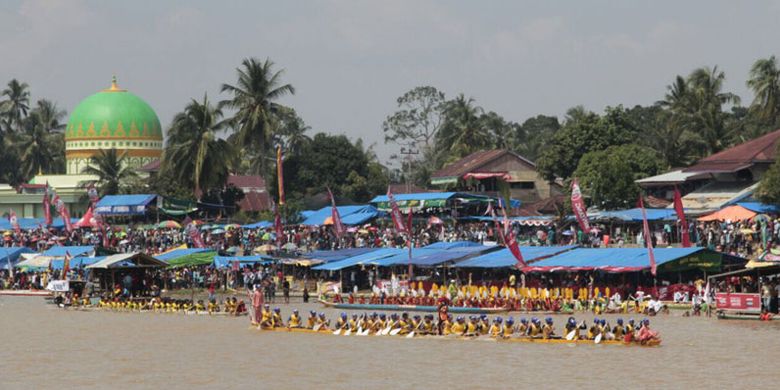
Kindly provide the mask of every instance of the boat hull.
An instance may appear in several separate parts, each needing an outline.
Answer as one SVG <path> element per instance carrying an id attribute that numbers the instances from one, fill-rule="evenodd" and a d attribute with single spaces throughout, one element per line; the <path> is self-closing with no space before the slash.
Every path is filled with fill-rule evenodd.
<path id="1" fill-rule="evenodd" d="M 420 312 L 427 312 L 434 313 L 439 309 L 435 306 L 401 305 L 362 304 L 333 303 L 321 300 L 319 302 L 325 306 L 331 308 L 346 310 L 375 311 L 397 311 Z M 450 306 L 447 311 L 456 314 L 471 314 L 473 315 L 506 313 L 510 311 L 505 308 L 478 308 Z"/>

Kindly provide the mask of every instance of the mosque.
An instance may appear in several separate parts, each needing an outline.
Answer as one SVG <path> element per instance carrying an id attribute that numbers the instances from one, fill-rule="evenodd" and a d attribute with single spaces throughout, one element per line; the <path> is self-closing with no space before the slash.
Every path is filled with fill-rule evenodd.
<path id="1" fill-rule="evenodd" d="M 39 174 L 18 189 L 5 184 L 0 184 L 0 210 L 14 210 L 20 218 L 39 218 L 43 216 L 42 202 L 42 194 L 47 183 L 56 191 L 69 208 L 71 216 L 78 217 L 83 214 L 87 206 L 84 199 L 85 190 L 79 187 L 80 183 L 96 180 L 93 176 L 81 174 L 82 169 L 89 164 L 91 157 L 98 155 L 101 150 L 116 149 L 120 155 L 125 154 L 125 161 L 128 166 L 138 168 L 160 160 L 163 147 L 163 134 L 159 119 L 153 108 L 141 98 L 119 87 L 114 76 L 110 87 L 100 91 L 82 100 L 71 112 L 65 131 L 66 175 Z"/>

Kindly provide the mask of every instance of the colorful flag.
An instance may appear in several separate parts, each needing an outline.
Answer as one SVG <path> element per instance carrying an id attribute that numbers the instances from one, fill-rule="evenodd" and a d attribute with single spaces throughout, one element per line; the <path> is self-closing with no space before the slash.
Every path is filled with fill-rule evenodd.
<path id="1" fill-rule="evenodd" d="M 187 224 L 186 230 L 195 248 L 204 248 L 205 244 L 196 225 L 193 223 Z"/>
<path id="2" fill-rule="evenodd" d="M 656 265 L 652 243 L 651 234 L 648 223 L 643 201 L 642 195 L 640 192 L 639 200 L 639 204 L 642 211 L 643 221 L 643 231 L 645 243 L 647 248 L 651 271 L 652 276 L 656 276 Z"/>
<path id="3" fill-rule="evenodd" d="M 391 216 L 396 232 L 400 234 L 408 232 L 404 224 L 402 216 L 399 208 L 396 202 L 389 186 L 388 187 L 387 194 L 391 207 Z"/>
<path id="4" fill-rule="evenodd" d="M 44 212 L 45 224 L 48 226 L 52 224 L 51 205 L 50 188 L 47 181 L 44 194 L 42 207 Z"/>
<path id="5" fill-rule="evenodd" d="M 21 230 L 16 213 L 12 210 L 10 210 L 9 215 L 9 221 L 11 225 L 15 232 L 15 233 L 20 234 Z"/>
<path id="6" fill-rule="evenodd" d="M 60 215 L 64 223 L 67 232 L 71 232 L 73 229 L 70 219 L 69 213 L 65 204 L 59 196 L 55 194 L 53 201 L 56 209 Z"/>
<path id="7" fill-rule="evenodd" d="M 578 222 L 580 227 L 585 234 L 590 233 L 591 229 L 588 219 L 587 214 L 587 210 L 584 203 L 580 187 L 576 178 L 573 178 L 571 185 L 571 201 L 574 215 Z"/>
<path id="8" fill-rule="evenodd" d="M 283 166 L 282 153 L 281 146 L 277 146 L 277 168 L 278 188 L 279 204 L 280 206 L 285 204 L 284 180 L 283 179 Z"/>
<path id="9" fill-rule="evenodd" d="M 682 202 L 681 195 L 677 187 L 675 185 L 674 194 L 674 207 L 679 221 L 680 221 L 682 241 L 682 246 L 687 248 L 691 246 L 689 232 L 689 227 L 687 219 L 686 219 Z"/>
<path id="10" fill-rule="evenodd" d="M 274 226 L 276 237 L 276 242 L 279 247 L 284 244 L 285 238 L 282 221 L 280 216 L 279 207 L 274 207 Z"/>
<path id="11" fill-rule="evenodd" d="M 507 215 L 505 206 L 503 203 L 501 198 L 499 198 L 499 204 L 502 210 L 504 226 L 503 238 L 506 246 L 514 256 L 517 261 L 516 267 L 521 270 L 527 266 L 526 262 L 525 262 L 518 244 L 516 238 L 515 234 Z"/>
<path id="12" fill-rule="evenodd" d="M 70 262 L 72 258 L 68 251 L 66 251 L 65 258 L 64 258 L 62 274 L 61 276 L 62 280 L 68 280 L 68 275 L 70 268 Z"/>
<path id="13" fill-rule="evenodd" d="M 338 209 L 337 210 L 335 199 L 330 188 L 327 188 L 328 193 L 331 201 L 332 209 L 332 220 L 334 232 L 337 238 L 341 238 L 345 231 L 344 225 L 342 223 Z"/>

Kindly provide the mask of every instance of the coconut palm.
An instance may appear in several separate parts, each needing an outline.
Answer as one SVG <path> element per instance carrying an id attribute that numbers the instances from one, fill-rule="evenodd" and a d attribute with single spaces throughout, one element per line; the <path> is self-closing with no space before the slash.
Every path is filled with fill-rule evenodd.
<path id="1" fill-rule="evenodd" d="M 23 131 L 12 135 L 16 147 L 21 158 L 21 168 L 23 176 L 29 178 L 38 173 L 59 173 L 64 170 L 65 161 L 64 154 L 64 133 L 52 131 L 64 127 L 58 121 L 65 115 L 63 111 L 59 111 L 53 103 L 46 101 L 38 101 L 39 106 L 35 108 L 25 120 Z"/>
<path id="2" fill-rule="evenodd" d="M 23 126 L 23 121 L 29 110 L 29 97 L 30 99 L 29 87 L 27 83 L 20 83 L 17 79 L 13 79 L 7 84 L 7 88 L 3 90 L 1 95 L 6 99 L 0 102 L 0 113 L 5 117 L 4 121 L 8 130 L 12 130 L 21 131 Z"/>
<path id="3" fill-rule="evenodd" d="M 768 121 L 770 125 L 774 125 L 777 121 L 780 114 L 780 70 L 774 55 L 769 58 L 757 60 L 751 68 L 749 78 L 746 84 L 753 91 L 755 96 L 750 108 L 762 119 Z"/>
<path id="4" fill-rule="evenodd" d="M 437 147 L 444 155 L 440 162 L 447 163 L 458 159 L 476 151 L 491 147 L 490 135 L 481 118 L 484 112 L 482 108 L 476 105 L 474 98 L 466 98 L 462 93 L 458 97 L 446 103 L 443 111 L 444 119 L 443 125 L 438 134 Z"/>
<path id="5" fill-rule="evenodd" d="M 92 175 L 97 177 L 96 188 L 101 196 L 118 194 L 123 186 L 128 182 L 137 178 L 138 176 L 135 170 L 127 165 L 125 160 L 126 156 L 126 152 L 120 153 L 115 149 L 101 149 L 97 155 L 91 157 L 89 165 L 82 169 L 82 174 Z M 86 187 L 86 182 L 81 184 Z"/>
<path id="6" fill-rule="evenodd" d="M 242 61 L 242 67 L 237 68 L 238 79 L 236 85 L 223 84 L 221 90 L 231 95 L 230 99 L 220 103 L 226 107 L 237 111 L 230 120 L 239 133 L 236 139 L 240 146 L 245 147 L 257 146 L 261 154 L 258 156 L 260 172 L 265 174 L 267 165 L 265 155 L 271 143 L 276 127 L 277 116 L 282 106 L 275 101 L 289 94 L 295 94 L 293 85 L 281 83 L 284 70 L 274 71 L 274 63 L 268 59 L 262 62 L 254 58 L 247 58 Z"/>
<path id="7" fill-rule="evenodd" d="M 195 193 L 199 196 L 204 190 L 224 184 L 228 173 L 228 165 L 234 150 L 228 142 L 218 137 L 217 133 L 225 128 L 226 123 L 222 120 L 223 114 L 221 110 L 210 103 L 205 94 L 201 103 L 193 99 L 183 111 L 175 116 L 172 123 L 163 162 L 164 169 L 171 170 L 184 184 L 193 186 Z"/>

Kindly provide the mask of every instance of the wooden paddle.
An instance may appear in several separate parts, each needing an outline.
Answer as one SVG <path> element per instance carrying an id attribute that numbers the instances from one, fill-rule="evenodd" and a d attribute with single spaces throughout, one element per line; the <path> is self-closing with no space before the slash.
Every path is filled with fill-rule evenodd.
<path id="1" fill-rule="evenodd" d="M 318 323 L 313 326 L 312 330 L 316 332 L 321 328 L 323 324 L 322 323 Z"/>
<path id="2" fill-rule="evenodd" d="M 594 343 L 597 344 L 599 344 L 601 342 L 603 333 L 599 333 L 594 339 Z"/>
<path id="3" fill-rule="evenodd" d="M 419 329 L 423 322 L 422 319 L 417 325 L 410 333 L 406 335 L 406 338 L 413 338 L 415 334 L 415 331 Z"/>
<path id="4" fill-rule="evenodd" d="M 340 335 L 342 329 L 340 328 L 336 329 L 333 333 L 333 335 Z"/>
<path id="5" fill-rule="evenodd" d="M 351 332 L 351 329 L 347 329 L 344 333 L 343 335 L 346 336 L 350 336 Z"/>
<path id="6" fill-rule="evenodd" d="M 565 340 L 571 341 L 575 338 L 576 334 L 576 329 L 568 333 L 565 338 L 567 339 Z"/>
<path id="7" fill-rule="evenodd" d="M 401 332 L 402 328 L 397 328 L 390 331 L 389 335 L 394 336 Z"/>

